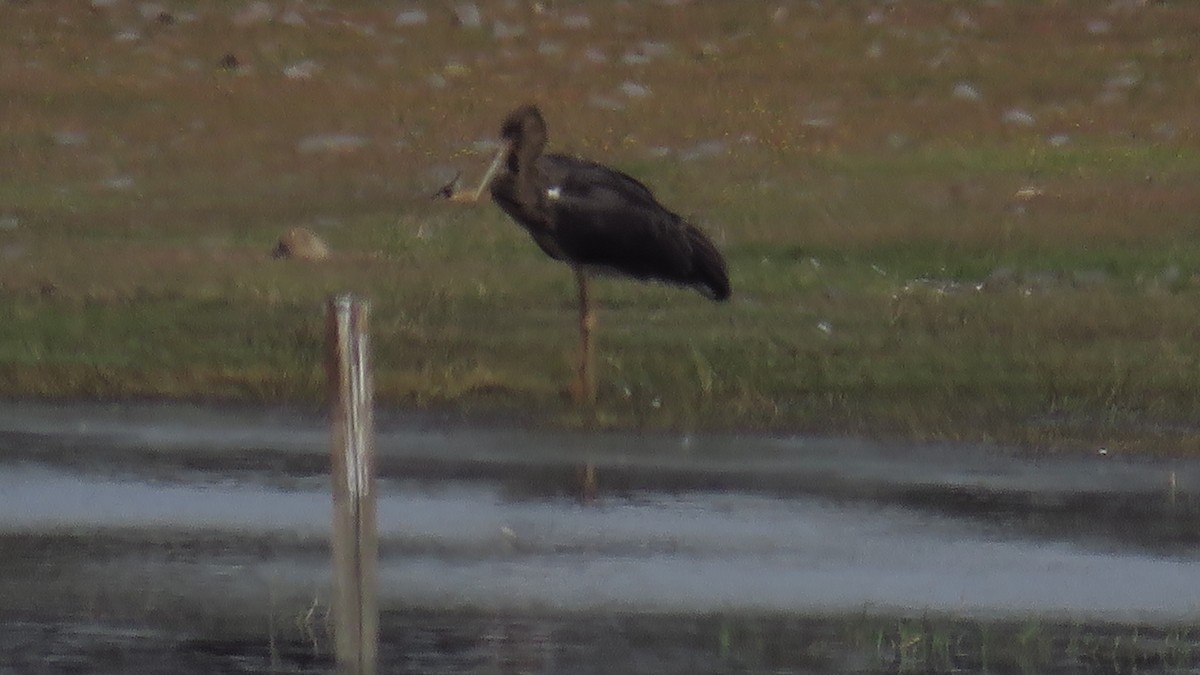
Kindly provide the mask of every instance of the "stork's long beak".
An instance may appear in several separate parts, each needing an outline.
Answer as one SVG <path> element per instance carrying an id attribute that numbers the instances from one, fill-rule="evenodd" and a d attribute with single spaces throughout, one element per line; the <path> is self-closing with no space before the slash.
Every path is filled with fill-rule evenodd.
<path id="1" fill-rule="evenodd" d="M 503 141 L 496 155 L 483 177 L 479 185 L 473 192 L 463 193 L 453 192 L 450 196 L 451 201 L 466 202 L 471 202 L 478 201 L 482 194 L 489 186 L 495 175 L 503 164 L 512 147 L 512 143 L 508 141 Z"/>
<path id="2" fill-rule="evenodd" d="M 486 172 L 481 182 L 479 192 L 487 188 L 497 172 L 505 160 L 511 149 L 511 142 L 503 141 L 495 157 Z"/>

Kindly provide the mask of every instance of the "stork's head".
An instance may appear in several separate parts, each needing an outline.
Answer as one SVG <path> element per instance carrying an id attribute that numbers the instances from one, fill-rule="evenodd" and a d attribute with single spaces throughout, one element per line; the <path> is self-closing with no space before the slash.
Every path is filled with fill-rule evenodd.
<path id="1" fill-rule="evenodd" d="M 546 142 L 547 136 L 546 124 L 537 106 L 533 104 L 527 104 L 512 111 L 505 119 L 501 128 L 501 137 L 505 144 L 511 148 L 515 154 L 523 154 L 522 151 L 531 153 L 535 155 L 540 153 Z"/>
<path id="2" fill-rule="evenodd" d="M 545 122 L 536 105 L 527 104 L 511 112 L 505 119 L 501 128 L 501 144 L 495 157 L 486 172 L 478 188 L 472 192 L 464 193 L 456 191 L 457 178 L 437 192 L 434 196 L 447 198 L 452 201 L 471 202 L 477 201 L 483 191 L 491 185 L 494 178 L 504 165 L 511 174 L 524 176 L 528 179 L 533 175 L 524 170 L 532 167 L 546 143 L 547 137 Z"/>

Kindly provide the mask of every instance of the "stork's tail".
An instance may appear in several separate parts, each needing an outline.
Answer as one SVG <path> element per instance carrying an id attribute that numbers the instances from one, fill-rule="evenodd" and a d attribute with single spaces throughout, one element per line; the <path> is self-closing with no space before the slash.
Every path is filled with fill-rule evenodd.
<path id="1" fill-rule="evenodd" d="M 687 236 L 692 252 L 693 286 L 707 297 L 715 301 L 724 301 L 731 296 L 731 288 L 726 261 L 712 240 L 699 228 L 689 223 L 684 223 Z"/>

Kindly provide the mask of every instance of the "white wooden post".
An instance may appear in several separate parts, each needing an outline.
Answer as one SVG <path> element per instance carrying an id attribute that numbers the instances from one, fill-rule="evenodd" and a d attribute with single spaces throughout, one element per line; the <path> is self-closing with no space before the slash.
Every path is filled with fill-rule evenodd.
<path id="1" fill-rule="evenodd" d="M 337 672 L 348 675 L 375 675 L 378 649 L 377 563 L 376 500 L 374 486 L 373 385 L 369 363 L 369 303 L 348 294 L 329 299 L 327 314 L 327 368 L 331 399 L 332 443 L 331 477 L 334 508 L 332 546 L 334 585 L 332 608 L 334 625 Z"/>

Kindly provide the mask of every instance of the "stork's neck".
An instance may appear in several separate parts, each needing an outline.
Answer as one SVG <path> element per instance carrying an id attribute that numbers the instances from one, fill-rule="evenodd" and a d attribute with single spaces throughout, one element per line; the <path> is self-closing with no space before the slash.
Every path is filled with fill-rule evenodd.
<path id="1" fill-rule="evenodd" d="M 518 200 L 524 208 L 532 212 L 540 208 L 543 198 L 543 180 L 535 162 L 541 153 L 544 143 L 525 143 L 517 146 L 509 156 L 508 161 L 508 169 L 514 176 L 516 184 Z"/>

